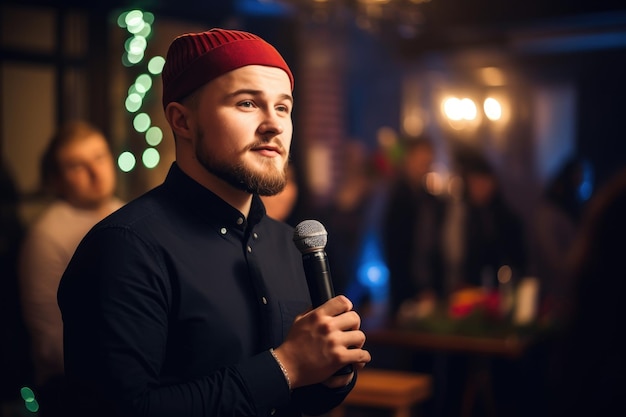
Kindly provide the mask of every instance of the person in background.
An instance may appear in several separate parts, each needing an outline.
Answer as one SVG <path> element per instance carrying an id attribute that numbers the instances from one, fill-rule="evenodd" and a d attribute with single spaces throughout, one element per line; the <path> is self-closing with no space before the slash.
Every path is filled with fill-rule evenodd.
<path id="1" fill-rule="evenodd" d="M 592 196 L 582 217 L 580 229 L 571 253 L 571 279 L 573 283 L 572 302 L 569 307 L 567 317 L 557 335 L 544 391 L 547 404 L 543 409 L 546 416 L 557 417 L 565 416 L 614 415 L 626 415 L 626 402 L 622 401 L 626 387 L 626 359 L 624 355 L 626 344 L 622 332 L 626 311 L 623 305 L 626 292 L 626 269 L 624 265 L 624 248 L 623 241 L 626 234 L 626 167 L 622 167 Z"/>
<path id="2" fill-rule="evenodd" d="M 449 203 L 444 226 L 446 238 L 445 253 L 446 285 L 450 292 L 469 287 L 482 287 L 488 289 L 496 289 L 498 282 L 496 276 L 502 266 L 509 266 L 512 274 L 519 278 L 525 274 L 527 266 L 527 245 L 522 220 L 512 210 L 506 201 L 501 188 L 501 184 L 494 169 L 485 157 L 473 151 L 468 151 L 458 156 L 459 171 L 461 180 L 461 199 Z"/>
<path id="3" fill-rule="evenodd" d="M 25 226 L 19 214 L 20 194 L 11 172 L 4 160 L 0 160 L 0 307 L 0 371 L 0 410 L 4 403 L 10 403 L 14 401 L 21 387 L 32 382 L 32 362 L 29 353 L 29 339 L 21 311 L 21 306 L 19 299 L 17 264 L 18 253 L 25 234 Z"/>
<path id="4" fill-rule="evenodd" d="M 122 201 L 115 196 L 116 178 L 114 160 L 107 140 L 98 129 L 84 121 L 72 121 L 61 125 L 50 141 L 41 161 L 41 183 L 55 198 L 29 229 L 22 246 L 19 261 L 19 285 L 23 316 L 30 335 L 36 386 L 42 416 L 63 415 L 59 398 L 64 370 L 63 353 L 63 326 L 56 296 L 61 277 L 80 241 L 90 228 L 106 216 L 122 206 Z"/>
<path id="5" fill-rule="evenodd" d="M 293 242 L 293 227 L 267 216 L 260 195 L 274 195 L 284 190 L 293 130 L 292 120 L 294 76 L 283 58 L 273 46 L 253 33 L 215 28 L 204 32 L 183 34 L 171 42 L 162 74 L 164 114 L 174 134 L 176 157 L 163 183 L 132 201 L 93 228 L 81 243 L 61 280 L 58 298 L 64 321 L 65 370 L 73 398 L 74 415 L 151 417 L 294 416 L 323 414 L 338 405 L 356 384 L 358 370 L 372 359 L 364 347 L 365 335 L 360 329 L 360 318 L 347 298 L 339 295 L 312 310 L 301 254 Z M 353 364 L 352 372 L 335 374 L 348 364 Z"/>
<path id="6" fill-rule="evenodd" d="M 586 203 L 581 194 L 581 188 L 584 178 L 584 160 L 574 157 L 566 161 L 555 176 L 551 179 L 546 188 L 532 219 L 532 243 L 531 247 L 532 263 L 532 273 L 539 278 L 542 287 L 541 291 L 544 309 L 548 311 L 556 318 L 563 317 L 565 305 L 571 297 L 571 286 L 569 282 L 568 259 L 578 232 L 583 211 Z"/>
<path id="7" fill-rule="evenodd" d="M 443 270 L 441 244 L 441 235 L 445 201 L 428 190 L 425 176 L 431 171 L 435 153 L 433 145 L 429 139 L 423 137 L 411 140 L 406 140 L 404 153 L 395 182 L 391 185 L 383 215 L 382 236 L 385 257 L 389 270 L 389 302 L 388 311 L 392 318 L 402 313 L 401 308 L 421 303 L 431 304 L 443 295 Z"/>

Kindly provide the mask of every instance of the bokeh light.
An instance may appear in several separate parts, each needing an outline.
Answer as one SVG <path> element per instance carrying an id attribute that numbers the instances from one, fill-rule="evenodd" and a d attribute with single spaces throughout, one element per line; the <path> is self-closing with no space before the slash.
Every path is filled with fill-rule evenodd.
<path id="1" fill-rule="evenodd" d="M 484 102 L 483 107 L 486 116 L 489 120 L 496 121 L 502 119 L 502 107 L 498 100 L 489 96 Z"/>
<path id="2" fill-rule="evenodd" d="M 160 155 L 158 151 L 154 148 L 148 148 L 143 152 L 142 157 L 142 161 L 145 167 L 149 168 L 153 168 L 157 166 L 160 160 Z"/>
<path id="3" fill-rule="evenodd" d="M 125 103 L 125 107 L 127 111 L 133 113 L 137 111 L 141 108 L 142 102 L 142 98 L 139 94 L 135 93 L 131 93 L 126 99 Z"/>
<path id="4" fill-rule="evenodd" d="M 144 92 L 144 93 L 148 91 L 152 86 L 152 78 L 147 74 L 142 74 L 137 77 L 137 78 L 135 82 L 135 86 L 138 93 Z"/>
<path id="5" fill-rule="evenodd" d="M 163 138 L 163 133 L 161 129 L 159 127 L 155 126 L 151 126 L 146 132 L 146 143 L 151 146 L 155 146 L 159 145 Z"/>
<path id="6" fill-rule="evenodd" d="M 131 152 L 125 151 L 120 154 L 117 161 L 119 169 L 125 172 L 129 172 L 134 169 L 136 164 L 136 160 L 134 156 Z"/>
<path id="7" fill-rule="evenodd" d="M 151 74 L 156 75 L 157 75 L 161 73 L 165 63 L 165 59 L 161 56 L 156 56 L 152 58 L 151 58 L 149 62 L 148 63 L 148 70 Z"/>
<path id="8" fill-rule="evenodd" d="M 147 131 L 150 126 L 151 122 L 150 116 L 148 114 L 144 113 L 138 113 L 133 120 L 133 125 L 136 131 L 142 133 Z"/>

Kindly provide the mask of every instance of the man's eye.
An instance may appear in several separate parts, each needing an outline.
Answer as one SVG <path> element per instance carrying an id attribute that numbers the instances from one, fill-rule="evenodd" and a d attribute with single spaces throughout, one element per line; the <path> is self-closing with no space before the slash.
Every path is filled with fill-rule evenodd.
<path id="1" fill-rule="evenodd" d="M 290 108 L 287 106 L 278 106 L 277 109 L 277 111 L 288 113 L 290 112 Z"/>
<path id="2" fill-rule="evenodd" d="M 254 103 L 251 101 L 246 100 L 248 101 L 243 101 L 239 103 L 239 106 L 249 108 L 254 107 Z"/>

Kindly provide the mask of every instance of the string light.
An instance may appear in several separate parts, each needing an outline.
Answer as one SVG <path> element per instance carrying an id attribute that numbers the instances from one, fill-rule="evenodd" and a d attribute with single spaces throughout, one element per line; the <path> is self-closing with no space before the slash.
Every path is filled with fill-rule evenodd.
<path id="1" fill-rule="evenodd" d="M 136 113 L 132 120 L 133 127 L 137 133 L 145 133 L 145 142 L 148 147 L 142 153 L 141 161 L 145 167 L 150 169 L 156 167 L 160 160 L 159 151 L 154 147 L 161 143 L 163 136 L 162 130 L 157 126 L 152 126 L 152 119 L 148 113 L 140 111 L 152 89 L 153 83 L 153 77 L 161 74 L 165 61 L 162 56 L 154 56 L 148 60 L 146 65 L 147 71 L 139 74 L 129 88 L 125 103 L 125 108 L 128 113 Z M 152 33 L 152 27 L 155 19 L 152 13 L 136 9 L 121 12 L 117 19 L 117 23 L 120 28 L 126 29 L 130 35 L 124 43 L 124 51 L 122 57 L 122 64 L 126 67 L 135 67 L 145 62 L 148 41 Z M 118 156 L 118 167 L 124 172 L 130 172 L 135 168 L 137 159 L 131 151 L 125 150 Z"/>

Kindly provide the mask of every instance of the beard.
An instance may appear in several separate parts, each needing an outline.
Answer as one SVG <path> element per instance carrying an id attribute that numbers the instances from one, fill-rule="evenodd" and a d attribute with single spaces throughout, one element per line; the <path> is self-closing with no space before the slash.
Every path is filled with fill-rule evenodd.
<path id="1" fill-rule="evenodd" d="M 282 170 L 278 169 L 271 161 L 263 161 L 263 167 L 266 168 L 262 172 L 252 169 L 242 161 L 234 163 L 221 159 L 215 155 L 211 155 L 202 148 L 202 145 L 206 139 L 204 132 L 202 132 L 196 146 L 195 153 L 199 162 L 207 171 L 236 188 L 247 192 L 251 194 L 257 194 L 263 196 L 271 196 L 277 194 L 283 190 L 287 183 L 287 164 L 285 164 Z M 247 147 L 246 151 L 262 143 L 256 143 Z"/>

